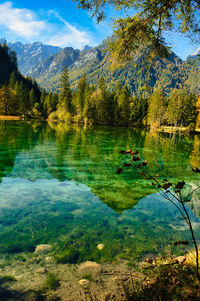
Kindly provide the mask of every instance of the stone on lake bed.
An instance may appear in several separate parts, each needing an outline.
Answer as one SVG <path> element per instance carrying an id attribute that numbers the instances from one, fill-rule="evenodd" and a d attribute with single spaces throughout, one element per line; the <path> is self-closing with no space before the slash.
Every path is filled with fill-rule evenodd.
<path id="1" fill-rule="evenodd" d="M 100 273 L 102 269 L 100 265 L 95 262 L 89 261 L 86 262 L 81 264 L 80 265 L 78 269 L 78 271 L 79 275 L 83 276 L 90 275 L 96 275 Z"/>
<path id="2" fill-rule="evenodd" d="M 104 244 L 98 244 L 97 246 L 98 250 L 102 250 L 104 248 Z"/>
<path id="3" fill-rule="evenodd" d="M 81 279 L 79 282 L 80 285 L 83 286 L 87 285 L 89 282 L 89 280 L 85 279 Z"/>
<path id="4" fill-rule="evenodd" d="M 42 268 L 37 269 L 35 272 L 39 274 L 43 274 L 47 273 L 47 271 L 45 267 L 40 267 Z"/>
<path id="5" fill-rule="evenodd" d="M 43 245 L 38 245 L 35 250 L 35 253 L 38 254 L 45 254 L 49 252 L 51 248 L 51 245 L 45 244 L 41 244 Z"/>
<path id="6" fill-rule="evenodd" d="M 46 263 L 52 263 L 53 262 L 53 258 L 49 256 L 50 257 L 46 257 L 45 260 Z"/>

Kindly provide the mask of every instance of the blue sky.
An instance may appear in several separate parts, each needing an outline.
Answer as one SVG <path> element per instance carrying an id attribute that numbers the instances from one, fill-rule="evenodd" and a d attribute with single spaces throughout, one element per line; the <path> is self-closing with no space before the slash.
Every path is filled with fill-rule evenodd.
<path id="1" fill-rule="evenodd" d="M 44 0 L 40 1 L 36 0 L 17 0 L 15 1 L 0 1 L 0 26 L 1 38 L 5 38 L 8 42 L 15 41 L 19 41 L 26 43 L 40 41 L 47 44 L 63 47 L 71 46 L 75 48 L 80 48 L 86 44 L 93 46 L 100 44 L 102 40 L 112 34 L 111 17 L 117 17 L 117 12 L 112 9 L 107 9 L 107 20 L 100 24 L 96 23 L 95 19 L 92 19 L 87 11 L 80 10 L 76 8 L 76 5 L 69 0 Z M 183 59 L 185 59 L 189 53 L 190 54 L 196 51 L 200 46 L 200 44 L 195 44 L 181 35 L 173 33 L 167 33 L 167 37 L 168 43 L 172 46 L 172 50 Z"/>

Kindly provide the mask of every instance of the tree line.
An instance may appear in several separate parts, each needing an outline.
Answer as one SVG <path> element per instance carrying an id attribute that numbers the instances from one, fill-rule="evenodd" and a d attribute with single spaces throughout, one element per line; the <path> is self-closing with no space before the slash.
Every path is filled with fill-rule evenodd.
<path id="1" fill-rule="evenodd" d="M 70 87 L 68 70 L 65 68 L 62 74 L 60 82 L 60 92 L 58 95 L 58 100 L 57 109 L 49 115 L 49 119 L 55 119 L 70 122 L 74 122 L 109 125 L 138 126 L 160 127 L 162 125 L 167 125 L 183 127 L 188 127 L 192 129 L 199 125 L 200 119 L 198 114 L 200 107 L 200 101 L 196 95 L 189 92 L 185 88 L 175 89 L 168 95 L 165 95 L 161 88 L 156 88 L 152 94 L 147 88 L 138 96 L 130 94 L 126 85 L 123 86 L 119 81 L 114 92 L 110 92 L 107 88 L 103 77 L 100 78 L 96 90 L 93 85 L 89 85 L 85 74 L 80 79 L 76 91 L 72 91 Z"/>

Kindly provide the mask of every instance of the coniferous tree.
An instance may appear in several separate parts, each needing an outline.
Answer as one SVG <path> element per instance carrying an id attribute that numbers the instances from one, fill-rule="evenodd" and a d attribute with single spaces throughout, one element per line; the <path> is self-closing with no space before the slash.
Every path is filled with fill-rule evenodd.
<path id="1" fill-rule="evenodd" d="M 93 92 L 88 85 L 84 93 L 84 105 L 83 112 L 84 122 L 87 123 L 94 123 L 95 119 L 95 106 L 91 96 Z"/>
<path id="2" fill-rule="evenodd" d="M 154 92 L 149 99 L 149 105 L 148 109 L 147 122 L 150 127 L 160 127 L 160 125 L 164 122 L 165 118 L 166 106 L 167 106 L 166 99 L 162 91 L 158 89 L 154 91 Z"/>
<path id="3" fill-rule="evenodd" d="M 9 86 L 13 89 L 15 85 L 16 81 L 16 76 L 14 70 L 11 74 L 9 81 Z"/>
<path id="4" fill-rule="evenodd" d="M 33 87 L 29 92 L 29 101 L 30 107 L 34 107 L 33 106 L 35 102 L 35 93 Z"/>
<path id="5" fill-rule="evenodd" d="M 68 69 L 65 67 L 63 72 L 61 76 L 60 83 L 60 89 L 59 100 L 59 104 L 60 108 L 62 106 L 67 112 L 71 114 L 73 113 L 72 102 L 72 93 L 69 82 L 69 78 Z"/>
<path id="6" fill-rule="evenodd" d="M 74 99 L 74 103 L 76 112 L 76 114 L 80 116 L 81 119 L 82 115 L 84 107 L 84 103 L 86 95 L 86 91 L 88 90 L 88 86 L 86 78 L 86 75 L 84 74 L 79 81 L 77 89 L 76 97 L 75 95 Z"/>
<path id="7" fill-rule="evenodd" d="M 128 90 L 126 86 L 123 86 L 123 87 L 120 92 L 117 98 L 118 105 L 119 111 L 119 124 L 125 125 L 129 125 L 130 121 L 130 95 Z"/>
<path id="8" fill-rule="evenodd" d="M 131 120 L 133 124 L 136 124 L 141 125 L 143 120 L 147 114 L 148 107 L 148 103 L 146 98 L 141 95 L 142 96 L 137 97 L 133 97 L 133 100 L 131 104 Z"/>

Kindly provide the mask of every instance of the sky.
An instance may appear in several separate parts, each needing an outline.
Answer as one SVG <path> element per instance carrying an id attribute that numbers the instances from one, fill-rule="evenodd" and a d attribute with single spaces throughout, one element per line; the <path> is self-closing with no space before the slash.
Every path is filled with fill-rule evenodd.
<path id="1" fill-rule="evenodd" d="M 80 49 L 81 47 L 86 45 L 95 46 L 101 43 L 101 41 L 112 34 L 112 22 L 111 18 L 120 15 L 115 10 L 110 8 L 106 10 L 106 20 L 99 24 L 92 18 L 87 11 L 78 9 L 75 3 L 69 0 L 26 0 L 4 1 L 0 0 L 0 38 L 5 38 L 7 42 L 12 42 L 19 41 L 23 43 L 38 42 L 51 45 L 63 47 L 71 47 Z M 188 55 L 193 53 L 200 47 L 200 43 L 198 44 L 193 43 L 185 37 L 179 34 L 170 32 L 166 34 L 167 41 L 177 55 L 183 59 L 185 59 Z"/>

